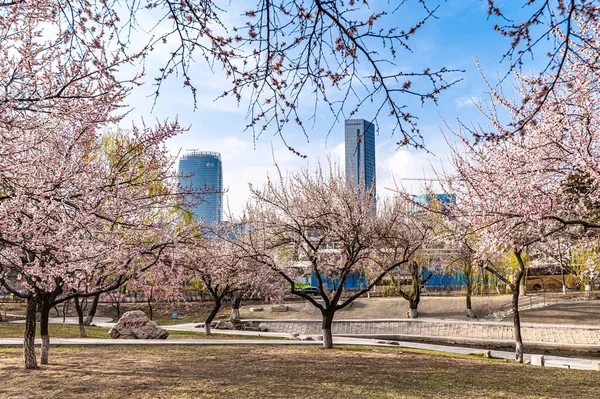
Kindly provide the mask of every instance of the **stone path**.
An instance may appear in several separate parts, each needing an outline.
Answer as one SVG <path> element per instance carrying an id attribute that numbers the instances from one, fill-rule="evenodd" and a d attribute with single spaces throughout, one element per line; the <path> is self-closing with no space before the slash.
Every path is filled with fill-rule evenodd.
<path id="1" fill-rule="evenodd" d="M 513 342 L 514 333 L 512 323 L 502 322 L 437 320 L 429 319 L 425 320 L 395 319 L 384 319 L 380 320 L 342 320 L 334 321 L 331 332 L 335 335 L 350 336 L 391 336 L 401 339 L 417 338 L 421 340 L 427 340 L 433 338 L 466 342 L 488 341 Z M 524 342 L 566 347 L 573 346 L 585 346 L 596 347 L 600 352 L 600 326 L 553 324 L 522 324 L 522 334 Z M 309 334 L 321 334 L 321 322 L 314 320 L 255 320 L 261 322 L 260 326 L 274 332 Z"/>

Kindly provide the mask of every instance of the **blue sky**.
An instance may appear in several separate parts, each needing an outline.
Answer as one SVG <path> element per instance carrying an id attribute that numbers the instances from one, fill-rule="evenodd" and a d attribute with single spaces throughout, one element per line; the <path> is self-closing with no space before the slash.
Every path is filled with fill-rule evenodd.
<path id="1" fill-rule="evenodd" d="M 154 108 L 152 95 L 154 88 L 151 84 L 168 51 L 168 45 L 162 49 L 158 47 L 146 62 L 147 77 L 145 85 L 135 88 L 127 103 L 134 108 L 129 119 L 138 120 L 142 117 L 147 121 L 177 117 L 182 125 L 191 127 L 189 132 L 173 139 L 167 144 L 173 154 L 183 154 L 187 148 L 221 152 L 224 172 L 224 186 L 229 189 L 225 199 L 234 214 L 239 214 L 243 204 L 248 198 L 248 183 L 259 185 L 264 183 L 267 173 L 274 173 L 273 157 L 283 170 L 300 170 L 304 165 L 311 167 L 328 156 L 343 165 L 343 121 L 327 136 L 333 120 L 326 108 L 320 108 L 314 124 L 308 123 L 309 142 L 293 125 L 285 129 L 285 135 L 292 145 L 309 156 L 306 160 L 297 157 L 286 149 L 278 137 L 268 134 L 262 136 L 254 143 L 251 131 L 243 131 L 246 124 L 247 98 L 238 104 L 230 98 L 214 101 L 229 85 L 218 69 L 213 72 L 201 60 L 193 67 L 192 75 L 198 90 L 198 109 L 194 110 L 192 95 L 177 78 L 170 78 L 165 84 Z M 421 130 L 430 153 L 409 148 L 397 148 L 398 135 L 391 136 L 389 122 L 381 121 L 376 143 L 378 195 L 389 195 L 390 191 L 384 188 L 394 186 L 394 181 L 404 177 L 432 177 L 431 167 L 448 167 L 446 144 L 441 132 L 444 119 L 453 127 L 458 119 L 468 123 L 484 122 L 472 103 L 486 98 L 486 86 L 474 63 L 474 57 L 478 58 L 486 76 L 493 82 L 507 71 L 508 64 L 499 62 L 510 41 L 493 31 L 493 27 L 497 20 L 487 20 L 487 0 L 451 0 L 440 2 L 439 19 L 431 19 L 411 40 L 413 53 L 401 52 L 396 62 L 398 67 L 419 71 L 427 67 L 438 68 L 443 66 L 467 70 L 460 76 L 463 80 L 441 95 L 438 106 L 429 103 L 412 109 L 419 117 Z M 422 12 L 414 1 L 386 20 L 391 27 L 398 22 L 402 27 L 408 26 L 403 20 L 414 21 L 414 16 Z M 236 0 L 225 17 L 227 23 L 239 24 L 245 20 L 239 16 L 245 8 L 251 8 L 253 2 Z M 355 117 L 371 119 L 374 112 L 373 107 L 365 106 Z M 380 7 L 390 8 L 387 0 L 371 1 L 372 10 Z M 419 193 L 419 185 L 415 183 L 405 183 L 409 190 Z M 398 101 L 415 102 L 410 98 L 398 97 Z"/>

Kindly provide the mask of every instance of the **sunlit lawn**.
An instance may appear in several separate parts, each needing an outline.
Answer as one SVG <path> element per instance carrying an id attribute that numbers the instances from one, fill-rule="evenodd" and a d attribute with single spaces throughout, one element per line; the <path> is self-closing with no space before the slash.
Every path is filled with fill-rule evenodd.
<path id="1" fill-rule="evenodd" d="M 407 349 L 387 350 L 354 347 L 326 350 L 316 347 L 137 347 L 101 347 L 55 348 L 51 350 L 50 365 L 32 371 L 23 369 L 21 350 L 16 348 L 0 349 L 0 397 L 39 398 L 163 398 L 173 399 L 206 398 L 515 398 L 519 397 L 552 398 L 597 398 L 600 381 L 600 372 L 542 368 L 470 357 L 426 353 Z"/>

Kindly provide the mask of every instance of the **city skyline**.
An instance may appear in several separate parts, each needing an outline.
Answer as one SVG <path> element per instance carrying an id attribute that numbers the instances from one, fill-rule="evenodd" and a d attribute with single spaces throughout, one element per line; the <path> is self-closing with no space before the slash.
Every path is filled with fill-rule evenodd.
<path id="1" fill-rule="evenodd" d="M 249 196 L 248 181 L 254 186 L 265 184 L 267 173 L 273 176 L 276 172 L 274 161 L 284 171 L 297 171 L 304 167 L 314 168 L 318 161 L 325 162 L 328 156 L 344 170 L 344 139 L 339 133 L 344 120 L 349 117 L 371 120 L 379 111 L 372 103 L 366 101 L 358 112 L 352 114 L 355 104 L 350 100 L 343 114 L 333 116 L 324 104 L 306 100 L 297 111 L 305 117 L 302 126 L 290 122 L 284 128 L 285 144 L 273 130 L 264 132 L 247 128 L 248 96 L 244 93 L 239 104 L 233 96 L 220 97 L 231 85 L 226 76 L 199 61 L 189 73 L 199 94 L 195 104 L 188 86 L 173 84 L 163 86 L 160 97 L 154 103 L 154 78 L 165 61 L 158 53 L 152 53 L 152 58 L 147 61 L 148 74 L 145 85 L 134 88 L 128 102 L 134 109 L 128 116 L 128 120 L 135 121 L 143 117 L 160 120 L 177 118 L 189 131 L 170 140 L 166 145 L 173 155 L 183 154 L 186 148 L 205 148 L 220 152 L 226 168 L 223 172 L 224 184 L 227 191 L 224 196 L 224 209 L 230 208 L 232 213 L 240 215 L 244 203 Z M 391 134 L 393 126 L 385 117 L 378 119 L 375 125 L 377 165 L 377 193 L 381 198 L 389 195 L 386 187 L 392 188 L 401 183 L 412 193 L 419 194 L 421 184 L 399 181 L 404 177 L 432 177 L 432 165 L 441 168 L 448 168 L 446 139 L 454 140 L 449 128 L 459 131 L 458 119 L 479 124 L 482 119 L 475 105 L 487 96 L 489 89 L 482 76 L 482 72 L 494 85 L 496 76 L 503 76 L 507 64 L 501 64 L 497 49 L 507 47 L 511 42 L 494 31 L 495 21 L 487 20 L 487 7 L 479 0 L 467 0 L 463 2 L 444 2 L 438 11 L 440 18 L 429 21 L 413 39 L 414 56 L 395 60 L 399 67 L 408 70 L 417 70 L 432 66 L 464 69 L 463 80 L 442 95 L 438 104 L 418 104 L 419 134 L 423 135 L 427 150 L 397 146 L 401 136 Z M 227 17 L 229 23 L 243 22 L 246 9 L 242 3 L 234 3 L 228 8 Z M 308 157 L 303 159 L 289 151 L 286 144 Z M 406 8 L 407 18 L 419 10 Z M 474 57 L 478 58 L 481 72 L 475 64 Z M 170 50 L 173 43 L 166 43 L 165 47 Z M 341 98 L 329 98 L 336 101 Z"/>

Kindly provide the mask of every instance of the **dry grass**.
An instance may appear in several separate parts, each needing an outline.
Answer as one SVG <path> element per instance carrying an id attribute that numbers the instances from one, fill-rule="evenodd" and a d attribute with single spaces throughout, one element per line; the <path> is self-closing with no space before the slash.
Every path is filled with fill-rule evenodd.
<path id="1" fill-rule="evenodd" d="M 155 398 L 162 399 L 215 398 L 471 398 L 515 398 L 519 397 L 554 398 L 597 398 L 600 380 L 600 372 L 548 369 L 463 357 L 426 354 L 405 349 L 398 352 L 353 347 L 328 351 L 313 347 L 158 347 L 87 348 L 56 348 L 51 351 L 51 365 L 35 370 L 23 370 L 20 349 L 0 349 L 0 398 Z"/>

